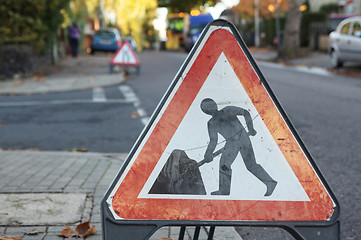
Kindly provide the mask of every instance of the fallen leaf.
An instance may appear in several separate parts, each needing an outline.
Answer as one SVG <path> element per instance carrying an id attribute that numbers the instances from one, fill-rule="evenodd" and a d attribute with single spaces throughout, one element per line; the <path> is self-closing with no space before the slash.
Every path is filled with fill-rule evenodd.
<path id="1" fill-rule="evenodd" d="M 94 224 L 91 228 L 89 225 L 89 221 L 81 224 L 79 224 L 76 228 L 76 232 L 77 230 L 78 236 L 79 236 L 83 238 L 85 238 L 91 235 L 93 235 L 97 232 L 95 228 L 95 226 Z"/>
<path id="2" fill-rule="evenodd" d="M 17 88 L 21 86 L 25 81 L 23 79 L 22 81 L 18 81 L 13 84 L 12 86 L 13 88 Z"/>
<path id="3" fill-rule="evenodd" d="M 68 238 L 73 238 L 71 237 L 77 236 L 76 232 L 75 232 L 68 226 L 66 226 L 62 231 L 60 234 L 60 236 Z"/>
<path id="4" fill-rule="evenodd" d="M 94 224 L 91 228 L 89 225 L 89 222 L 90 221 L 79 224 L 76 228 L 74 232 L 68 225 L 61 233 L 60 236 L 62 236 L 68 238 L 76 237 L 76 238 L 80 237 L 83 238 L 87 238 L 88 236 L 96 234 L 96 231 L 95 226 Z M 1 238 L 0 240 L 2 240 Z"/>
<path id="5" fill-rule="evenodd" d="M 76 232 L 80 235 L 84 234 L 89 228 L 89 221 L 82 223 L 77 226 L 75 230 L 76 230 Z"/>
<path id="6" fill-rule="evenodd" d="M 131 118 L 134 119 L 139 117 L 139 113 L 135 112 L 134 112 L 131 114 Z"/>
<path id="7" fill-rule="evenodd" d="M 95 229 L 95 225 L 94 225 L 92 226 L 91 226 L 89 230 L 84 234 L 84 238 L 88 237 L 88 236 L 96 234 L 97 230 Z"/>
<path id="8" fill-rule="evenodd" d="M 15 236 L 0 236 L 0 240 L 23 240 L 21 237 Z"/>
<path id="9" fill-rule="evenodd" d="M 33 79 L 34 81 L 39 82 L 43 82 L 47 80 L 47 78 L 42 76 L 34 76 Z"/>
<path id="10" fill-rule="evenodd" d="M 73 148 L 75 149 L 70 150 L 70 152 L 87 152 L 89 151 L 85 148 L 79 149 L 77 148 Z"/>
<path id="11" fill-rule="evenodd" d="M 34 151 L 39 152 L 42 150 L 38 148 L 27 148 L 29 149 L 25 149 L 29 151 Z"/>
<path id="12" fill-rule="evenodd" d="M 89 81 L 93 83 L 94 82 L 97 80 L 94 78 L 90 78 Z"/>
<path id="13" fill-rule="evenodd" d="M 5 124 L 1 124 L 0 122 L 0 127 L 3 127 L 4 125 Z"/>

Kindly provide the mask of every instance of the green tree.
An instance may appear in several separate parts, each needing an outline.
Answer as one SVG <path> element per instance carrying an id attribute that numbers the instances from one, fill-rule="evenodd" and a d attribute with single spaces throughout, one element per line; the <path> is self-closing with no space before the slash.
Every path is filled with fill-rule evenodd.
<path id="1" fill-rule="evenodd" d="M 152 10 L 157 8 L 157 0 L 116 0 L 118 1 L 110 0 L 105 0 L 105 8 L 110 8 L 115 10 L 117 17 L 117 25 L 121 30 L 124 36 L 130 35 L 134 38 L 137 43 L 138 51 L 142 50 L 142 41 L 145 37 L 144 36 L 144 22 L 147 18 L 147 22 L 151 21 L 155 16 L 151 17 Z"/>
<path id="2" fill-rule="evenodd" d="M 210 6 L 212 6 L 214 5 L 216 1 L 214 0 L 162 0 L 160 1 L 159 2 L 159 6 L 162 7 L 167 7 L 171 10 L 170 11 L 175 13 L 180 12 L 189 12 L 193 9 L 191 8 L 197 8 L 206 4 Z"/>
<path id="3" fill-rule="evenodd" d="M 40 52 L 44 51 L 48 47 L 49 47 L 56 35 L 57 31 L 63 20 L 63 16 L 62 9 L 66 8 L 70 0 L 22 0 L 18 1 L 6 0 L 1 0 L 0 7 L 0 45 L 5 44 L 28 44 L 32 46 L 35 51 Z"/>

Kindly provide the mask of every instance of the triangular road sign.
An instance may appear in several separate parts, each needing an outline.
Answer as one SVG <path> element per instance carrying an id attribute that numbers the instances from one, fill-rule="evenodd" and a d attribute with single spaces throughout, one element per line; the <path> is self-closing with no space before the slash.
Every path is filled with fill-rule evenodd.
<path id="1" fill-rule="evenodd" d="M 116 52 L 112 58 L 111 60 L 111 64 L 114 65 L 134 66 L 138 66 L 139 64 L 139 60 L 135 52 L 129 42 L 125 41 L 124 40 L 121 46 Z"/>
<path id="2" fill-rule="evenodd" d="M 251 224 L 259 222 L 270 226 L 269 222 L 334 222 L 338 217 L 337 201 L 277 100 L 233 25 L 223 20 L 216 20 L 207 26 L 201 37 L 183 65 L 133 149 L 103 200 L 104 205 L 115 220 L 172 220 L 174 224 L 183 221 L 204 221 L 216 223 L 241 221 Z"/>

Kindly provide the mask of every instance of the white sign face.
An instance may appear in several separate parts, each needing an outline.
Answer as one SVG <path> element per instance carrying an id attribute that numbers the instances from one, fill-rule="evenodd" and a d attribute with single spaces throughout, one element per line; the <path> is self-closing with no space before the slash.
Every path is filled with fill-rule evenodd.
<path id="1" fill-rule="evenodd" d="M 185 199 L 227 199 L 232 200 L 299 201 L 309 201 L 308 197 L 268 130 L 260 116 L 229 63 L 225 55 L 222 53 L 213 68 L 178 128 L 148 180 L 140 193 L 139 198 L 162 198 Z M 247 169 L 243 158 L 240 151 L 236 149 L 237 157 L 231 165 L 232 173 L 230 195 L 211 195 L 211 193 L 218 190 L 219 184 L 219 170 L 220 156 L 214 158 L 214 160 L 199 167 L 200 172 L 206 189 L 206 195 L 177 194 L 148 194 L 151 188 L 159 175 L 174 149 L 181 149 L 185 151 L 189 158 L 198 161 L 202 161 L 210 139 L 208 132 L 207 123 L 211 117 L 203 112 L 200 107 L 202 100 L 208 98 L 212 98 L 217 104 L 218 110 L 228 106 L 233 106 L 240 107 L 249 111 L 253 122 L 253 127 L 258 133 L 250 138 L 256 161 L 278 184 L 270 196 L 264 196 L 266 189 L 265 185 Z M 216 150 L 223 148 L 227 141 L 218 132 L 218 141 Z M 244 117 L 238 115 L 238 119 L 248 132 L 246 121 Z"/>
<path id="2" fill-rule="evenodd" d="M 113 65 L 139 65 L 139 61 L 133 49 L 129 43 L 128 42 L 124 42 L 122 46 L 120 48 L 115 54 L 112 59 L 111 62 Z"/>

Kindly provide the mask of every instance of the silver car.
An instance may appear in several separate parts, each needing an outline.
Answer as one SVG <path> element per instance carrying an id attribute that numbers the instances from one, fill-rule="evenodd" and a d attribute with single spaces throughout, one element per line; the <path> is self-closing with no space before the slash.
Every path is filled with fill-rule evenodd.
<path id="1" fill-rule="evenodd" d="M 352 17 L 343 20 L 338 26 L 335 31 L 331 32 L 329 36 L 329 52 L 332 64 L 334 68 L 341 67 L 343 66 L 344 62 L 348 61 L 355 62 L 361 62 L 361 17 Z"/>

